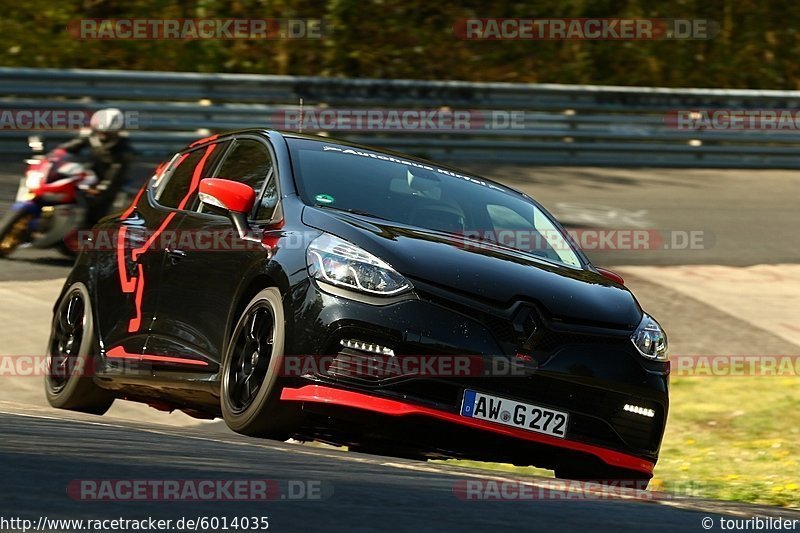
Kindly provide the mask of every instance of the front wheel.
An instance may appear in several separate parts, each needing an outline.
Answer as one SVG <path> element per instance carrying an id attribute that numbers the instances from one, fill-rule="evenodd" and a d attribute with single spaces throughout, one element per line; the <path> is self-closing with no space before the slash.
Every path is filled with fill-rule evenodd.
<path id="1" fill-rule="evenodd" d="M 285 337 L 283 306 L 280 293 L 276 288 L 267 288 L 258 293 L 245 308 L 235 326 L 224 357 L 221 374 L 221 408 L 224 420 L 230 429 L 242 434 L 280 440 L 289 439 L 300 424 L 300 408 L 293 402 L 280 402 L 281 389 L 280 370 L 282 366 Z"/>
<path id="2" fill-rule="evenodd" d="M 92 309 L 87 287 L 81 283 L 75 283 L 66 291 L 55 312 L 47 352 L 47 370 L 45 378 L 45 389 L 47 400 L 53 407 L 101 415 L 109 409 L 114 400 L 113 394 L 95 385 L 93 378 L 97 341 L 94 334 Z"/>
<path id="3" fill-rule="evenodd" d="M 11 253 L 21 244 L 27 240 L 28 236 L 28 228 L 33 216 L 31 214 L 21 210 L 8 212 L 0 222 L 0 258 L 8 256 Z"/>

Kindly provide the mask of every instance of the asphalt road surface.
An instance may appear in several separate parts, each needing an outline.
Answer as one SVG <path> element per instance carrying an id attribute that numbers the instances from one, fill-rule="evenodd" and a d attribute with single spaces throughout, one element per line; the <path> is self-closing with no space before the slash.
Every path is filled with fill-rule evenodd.
<path id="1" fill-rule="evenodd" d="M 16 517 L 37 521 L 44 515 L 49 519 L 172 518 L 267 516 L 270 531 L 470 531 L 569 530 L 620 531 L 646 528 L 651 531 L 702 531 L 701 519 L 753 515 L 799 518 L 799 512 L 682 498 L 673 500 L 589 499 L 574 493 L 570 499 L 547 499 L 550 493 L 545 488 L 543 499 L 524 501 L 479 501 L 459 499 L 457 487 L 467 481 L 512 480 L 483 471 L 252 439 L 234 435 L 214 435 L 204 431 L 134 423 L 69 414 L 55 414 L 0 402 L 0 507 L 3 518 Z M 275 481 L 280 488 L 270 501 L 251 502 L 141 501 L 89 501 L 66 489 L 79 481 L 105 479 L 170 480 L 220 480 L 263 479 Z M 301 491 L 289 491 L 289 485 L 315 488 L 311 498 L 294 499 Z M 548 482 L 543 478 L 526 478 L 532 487 Z"/>
<path id="2" fill-rule="evenodd" d="M 702 520 L 708 516 L 718 530 L 720 517 L 776 516 L 800 519 L 800 512 L 681 497 L 644 501 L 628 498 L 588 499 L 584 496 L 516 501 L 463 501 L 453 489 L 464 480 L 509 480 L 491 472 L 367 455 L 289 443 L 274 443 L 233 435 L 219 423 L 199 423 L 179 413 L 168 415 L 128 402 L 117 402 L 108 417 L 98 418 L 44 408 L 40 379 L 0 377 L 0 531 L 21 531 L 3 524 L 3 519 L 113 519 L 268 516 L 270 529 L 278 531 L 413 530 L 628 530 L 705 531 Z M 532 195 L 557 215 L 570 229 L 645 229 L 669 236 L 671 231 L 702 231 L 707 240 L 699 249 L 666 249 L 588 252 L 596 264 L 618 266 L 644 307 L 660 319 L 670 333 L 674 353 L 800 353 L 800 316 L 794 304 L 800 275 L 800 243 L 795 233 L 800 185 L 797 172 L 539 168 L 475 166 L 472 170 L 499 179 Z M 40 353 L 49 332 L 50 308 L 72 261 L 52 251 L 21 250 L 0 263 L 0 356 Z M 66 492 L 75 480 L 122 479 L 153 480 L 256 479 L 276 480 L 285 495 L 290 483 L 320 486 L 322 498 L 260 502 L 122 501 L 81 501 Z M 11 204 L 23 166 L 15 161 L 0 166 L 0 217 Z M 134 173 L 142 179 L 154 165 L 141 161 Z M 530 477 L 524 483 L 546 490 L 547 479 Z"/>

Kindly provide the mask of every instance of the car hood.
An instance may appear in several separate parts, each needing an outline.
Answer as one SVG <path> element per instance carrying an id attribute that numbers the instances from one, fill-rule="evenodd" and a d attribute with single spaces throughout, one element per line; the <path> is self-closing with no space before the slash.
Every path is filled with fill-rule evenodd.
<path id="1" fill-rule="evenodd" d="M 634 329 L 641 319 L 642 311 L 634 297 L 626 288 L 594 272 L 555 264 L 494 246 L 466 245 L 464 239 L 453 235 L 420 229 L 375 218 L 320 208 L 306 206 L 303 213 L 303 223 L 335 235 L 359 246 L 389 263 L 399 272 L 412 281 L 418 280 L 505 305 L 517 300 L 533 300 L 543 306 L 553 318 L 571 322 L 578 322 L 622 329 Z"/>

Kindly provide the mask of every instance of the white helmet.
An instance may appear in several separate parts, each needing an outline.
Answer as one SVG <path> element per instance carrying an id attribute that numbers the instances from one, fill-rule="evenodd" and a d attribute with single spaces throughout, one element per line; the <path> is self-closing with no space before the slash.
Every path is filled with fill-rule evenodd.
<path id="1" fill-rule="evenodd" d="M 90 126 L 93 131 L 98 132 L 118 132 L 124 127 L 124 114 L 119 108 L 107 108 L 98 111 L 93 114 L 90 120 Z"/>

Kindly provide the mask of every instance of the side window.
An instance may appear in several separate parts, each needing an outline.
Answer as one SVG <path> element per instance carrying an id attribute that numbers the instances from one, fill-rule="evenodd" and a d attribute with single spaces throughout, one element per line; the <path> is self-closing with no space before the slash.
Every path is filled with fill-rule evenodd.
<path id="1" fill-rule="evenodd" d="M 260 201 L 256 216 L 256 220 L 268 220 L 272 218 L 278 201 L 278 194 L 274 169 L 272 169 L 262 197 Z"/>
<path id="2" fill-rule="evenodd" d="M 488 204 L 486 207 L 495 230 L 520 229 L 533 229 L 533 225 L 517 212 L 505 206 L 494 204 Z"/>
<path id="3" fill-rule="evenodd" d="M 242 182 L 253 188 L 258 198 L 266 181 L 266 185 L 263 196 L 260 201 L 256 216 L 256 220 L 265 220 L 271 218 L 277 202 L 277 189 L 272 160 L 269 151 L 265 145 L 259 141 L 247 139 L 239 139 L 230 151 L 216 173 L 216 177 Z M 215 213 L 219 211 L 211 206 L 203 205 L 202 211 Z"/>
<path id="4" fill-rule="evenodd" d="M 486 208 L 498 240 L 501 244 L 573 266 L 580 267 L 580 261 L 569 245 L 562 238 L 562 234 L 539 209 L 532 208 L 533 221 L 530 221 L 510 207 L 496 204 L 487 204 Z"/>
<path id="5" fill-rule="evenodd" d="M 176 160 L 177 166 L 170 173 L 169 169 L 165 174 L 155 185 L 154 196 L 158 203 L 165 207 L 174 208 L 178 208 L 180 204 L 188 194 L 195 168 L 201 159 L 205 150 L 202 149 L 191 152 L 185 157 L 180 158 Z"/>

